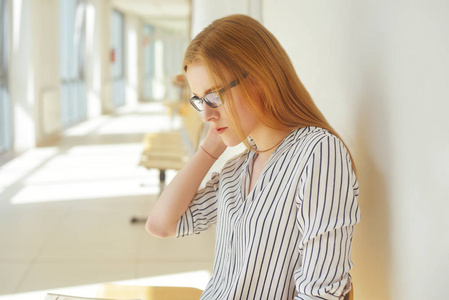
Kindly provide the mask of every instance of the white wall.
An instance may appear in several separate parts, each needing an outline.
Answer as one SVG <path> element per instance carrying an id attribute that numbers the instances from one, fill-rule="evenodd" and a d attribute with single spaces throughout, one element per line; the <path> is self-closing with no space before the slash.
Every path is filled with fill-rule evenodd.
<path id="1" fill-rule="evenodd" d="M 35 110 L 36 144 L 42 144 L 60 136 L 62 132 L 62 128 L 60 114 L 60 95 L 59 50 L 59 0 L 53 0 L 41 1 L 37 0 L 31 0 L 31 33 L 30 37 L 33 44 L 33 50 L 31 58 L 34 66 L 29 72 L 34 72 L 34 96 Z"/>
<path id="2" fill-rule="evenodd" d="M 261 17 L 261 0 L 233 0 L 221 1 L 217 0 L 213 1 L 209 0 L 192 0 L 192 23 L 191 34 L 192 38 L 210 24 L 214 20 L 230 14 L 247 14 L 259 20 Z"/>
<path id="3" fill-rule="evenodd" d="M 13 116 L 12 116 L 14 136 L 13 144 L 14 150 L 19 152 L 27 149 L 35 145 L 35 141 L 34 106 L 35 102 L 33 85 L 34 79 L 34 67 L 32 57 L 33 46 L 30 36 L 32 35 L 31 26 L 31 8 L 30 1 L 10 1 L 10 11 L 11 37 L 12 41 L 10 45 L 9 90 L 10 98 L 13 108 Z"/>
<path id="4" fill-rule="evenodd" d="M 59 64 L 58 23 L 58 0 L 52 0 L 41 2 L 37 0 L 23 0 L 19 1 L 10 1 L 11 13 L 11 33 L 12 41 L 10 51 L 10 97 L 13 108 L 13 128 L 14 132 L 13 151 L 21 152 L 59 136 L 61 132 L 59 113 Z"/>
<path id="5" fill-rule="evenodd" d="M 142 20 L 136 16 L 128 14 L 124 16 L 125 48 L 125 55 L 126 67 L 125 71 L 126 85 L 125 92 L 127 105 L 134 106 L 138 103 L 140 95 L 142 80 L 141 72 L 143 63 L 142 50 L 143 23 Z"/>
<path id="6" fill-rule="evenodd" d="M 447 215 L 449 208 L 449 120 L 447 116 L 449 109 L 449 2 L 436 0 L 388 1 L 314 1 L 294 0 L 288 1 L 264 0 L 263 19 L 266 26 L 277 36 L 288 52 L 303 82 L 331 123 L 342 135 L 354 154 L 358 170 L 361 191 L 360 202 L 363 221 L 357 226 L 353 247 L 355 294 L 357 299 L 387 299 L 402 300 L 446 298 L 445 286 L 449 279 L 449 219 Z"/>
<path id="7" fill-rule="evenodd" d="M 363 221 L 356 227 L 352 256 L 355 266 L 352 272 L 357 300 L 391 299 L 398 300 L 445 299 L 445 286 L 449 279 L 449 219 L 446 215 L 449 210 L 449 117 L 449 2 L 441 0 L 317 1 L 293 0 L 263 0 L 260 19 L 277 36 L 288 52 L 301 79 L 324 114 L 345 140 L 353 153 L 357 165 L 361 191 L 360 202 Z M 214 19 L 233 13 L 249 13 L 249 1 L 219 1 L 197 0 L 193 2 L 193 37 Z"/>

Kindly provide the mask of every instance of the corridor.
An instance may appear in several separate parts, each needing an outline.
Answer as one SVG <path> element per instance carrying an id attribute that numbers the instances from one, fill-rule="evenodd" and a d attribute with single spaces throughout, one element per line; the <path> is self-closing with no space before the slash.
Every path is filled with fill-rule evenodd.
<path id="1" fill-rule="evenodd" d="M 99 286 L 105 282 L 136 285 L 171 285 L 204 288 L 212 272 L 214 239 L 213 232 L 187 238 L 156 239 L 147 233 L 143 224 L 132 225 L 129 220 L 134 216 L 145 217 L 154 203 L 159 192 L 158 171 L 145 169 L 138 166 L 139 153 L 142 149 L 141 139 L 144 133 L 171 129 L 179 126 L 179 119 L 169 117 L 163 106 L 157 103 L 139 105 L 131 109 L 123 108 L 115 114 L 94 118 L 69 129 L 63 139 L 55 145 L 32 149 L 0 167 L 0 299 L 43 299 L 48 292 L 94 297 Z M 176 172 L 170 171 L 166 174 L 169 181 Z"/>

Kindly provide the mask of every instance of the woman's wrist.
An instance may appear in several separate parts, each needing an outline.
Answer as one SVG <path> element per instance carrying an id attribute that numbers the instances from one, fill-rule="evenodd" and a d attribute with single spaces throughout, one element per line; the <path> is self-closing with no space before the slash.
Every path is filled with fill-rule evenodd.
<path id="1" fill-rule="evenodd" d="M 199 146 L 200 150 L 210 157 L 216 160 L 220 157 L 225 150 L 226 148 L 226 146 L 223 147 L 222 145 L 217 145 L 217 143 L 208 143 L 206 140 L 204 143 Z"/>
<path id="2" fill-rule="evenodd" d="M 200 146 L 201 150 L 210 157 L 214 159 L 215 160 L 219 159 L 218 158 L 211 154 L 206 150 L 204 148 L 201 144 Z"/>

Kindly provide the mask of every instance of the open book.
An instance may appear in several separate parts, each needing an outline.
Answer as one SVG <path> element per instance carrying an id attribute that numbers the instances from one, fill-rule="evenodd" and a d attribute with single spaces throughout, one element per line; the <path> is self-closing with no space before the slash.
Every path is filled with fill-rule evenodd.
<path id="1" fill-rule="evenodd" d="M 158 299 L 171 300 L 197 300 L 201 298 L 202 290 L 196 288 L 188 287 L 153 286 L 127 286 L 111 284 L 107 283 L 102 285 L 96 295 L 97 298 L 90 298 L 75 296 L 69 296 L 65 295 L 48 293 L 44 300 L 112 300 L 116 299 L 139 300 L 154 300 Z"/>
<path id="2" fill-rule="evenodd" d="M 44 300 L 115 300 L 113 299 L 95 298 L 82 297 L 72 296 L 57 294 L 48 293 L 45 298 Z M 140 299 L 128 299 L 131 300 L 142 300 Z"/>

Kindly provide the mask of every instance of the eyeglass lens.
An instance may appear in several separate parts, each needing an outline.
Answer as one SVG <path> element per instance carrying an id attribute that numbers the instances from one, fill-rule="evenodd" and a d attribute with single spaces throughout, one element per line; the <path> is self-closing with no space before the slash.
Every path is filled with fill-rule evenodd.
<path id="1" fill-rule="evenodd" d="M 217 92 L 213 92 L 206 95 L 205 96 L 205 101 L 206 99 L 208 103 L 213 105 L 215 106 L 219 106 L 221 104 L 221 100 L 218 93 Z"/>
<path id="2" fill-rule="evenodd" d="M 204 109 L 204 101 L 208 105 L 213 108 L 215 108 L 221 105 L 221 100 L 217 92 L 213 92 L 208 94 L 207 94 L 202 98 L 193 98 L 189 101 L 194 107 L 195 109 L 199 111 L 203 111 Z"/>

